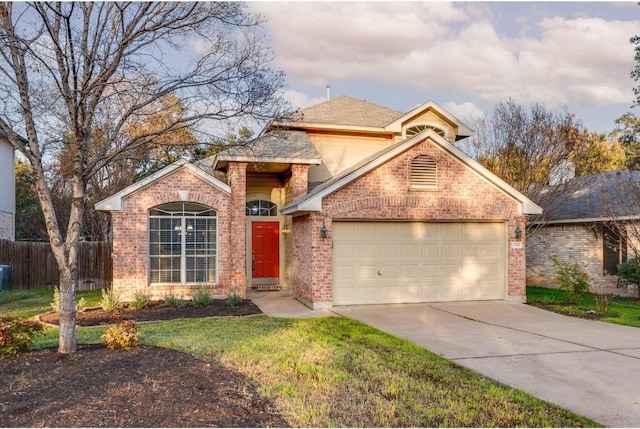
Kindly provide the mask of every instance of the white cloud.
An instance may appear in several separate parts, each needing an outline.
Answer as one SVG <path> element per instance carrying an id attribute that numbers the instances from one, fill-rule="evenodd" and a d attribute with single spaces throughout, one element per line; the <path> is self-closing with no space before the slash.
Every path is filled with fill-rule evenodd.
<path id="1" fill-rule="evenodd" d="M 456 103 L 451 102 L 443 103 L 443 107 L 451 114 L 459 119 L 467 125 L 471 125 L 475 123 L 486 116 L 485 112 L 474 104 L 470 102 Z"/>
<path id="2" fill-rule="evenodd" d="M 326 100 L 326 97 L 311 97 L 307 94 L 299 91 L 293 90 L 283 90 L 283 98 L 290 102 L 293 109 L 304 108 L 320 103 Z"/>
<path id="3" fill-rule="evenodd" d="M 485 4 L 429 2 L 391 3 L 383 2 L 358 3 L 349 2 L 271 2 L 267 3 L 250 3 L 250 7 L 262 11 L 268 18 L 266 30 L 277 56 L 277 66 L 284 69 L 292 82 L 318 86 L 341 80 L 362 81 L 380 81 L 391 85 L 408 84 L 429 92 L 469 94 L 492 104 L 509 97 L 519 102 L 541 102 L 552 108 L 570 104 L 590 103 L 600 105 L 631 103 L 629 71 L 633 68 L 633 49 L 628 39 L 639 31 L 640 20 L 608 20 L 598 17 L 567 18 L 559 15 L 527 20 L 527 31 L 500 28 Z"/>

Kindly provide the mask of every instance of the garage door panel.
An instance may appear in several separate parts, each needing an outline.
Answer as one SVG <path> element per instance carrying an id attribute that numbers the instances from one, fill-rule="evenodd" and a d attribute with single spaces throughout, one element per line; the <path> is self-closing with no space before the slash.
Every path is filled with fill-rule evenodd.
<path id="1" fill-rule="evenodd" d="M 506 274 L 506 229 L 504 223 L 438 223 L 416 222 L 333 222 L 334 305 L 492 299 L 502 299 L 504 295 Z"/>

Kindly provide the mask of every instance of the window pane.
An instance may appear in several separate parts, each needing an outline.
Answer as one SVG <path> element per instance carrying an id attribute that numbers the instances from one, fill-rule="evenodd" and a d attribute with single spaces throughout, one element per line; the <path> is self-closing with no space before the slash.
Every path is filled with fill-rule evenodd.
<path id="1" fill-rule="evenodd" d="M 215 282 L 216 266 L 216 211 L 208 207 L 197 204 L 180 202 L 162 205 L 149 210 L 149 278 L 151 283 L 180 283 L 183 277 L 187 283 L 202 282 Z M 186 265 L 181 266 L 184 260 Z"/>

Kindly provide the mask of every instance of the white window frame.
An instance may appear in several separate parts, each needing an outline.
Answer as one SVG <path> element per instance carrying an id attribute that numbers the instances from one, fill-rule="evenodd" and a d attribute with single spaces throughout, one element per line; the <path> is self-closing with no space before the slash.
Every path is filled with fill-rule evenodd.
<path id="1" fill-rule="evenodd" d="M 178 285 L 217 284 L 219 271 L 218 262 L 218 250 L 219 236 L 217 211 L 210 207 L 195 203 L 181 202 L 173 202 L 154 207 L 149 210 L 147 218 L 148 224 L 147 244 L 148 248 L 148 282 L 149 286 L 166 285 Z M 172 281 L 152 282 L 152 258 L 175 258 L 175 255 L 152 255 L 151 248 L 153 244 L 163 245 L 161 241 L 152 242 L 151 235 L 154 231 L 159 234 L 163 232 L 178 233 L 180 237 L 179 250 L 180 265 L 179 267 L 180 277 L 179 281 Z M 202 255 L 195 253 L 187 256 L 188 247 L 187 237 L 196 225 L 196 220 L 207 220 L 207 228 L 203 231 L 192 231 L 193 235 L 200 232 L 204 234 L 211 230 L 211 221 L 215 229 L 214 242 L 207 244 L 206 253 Z M 187 282 L 188 271 L 193 271 L 197 279 L 197 269 L 187 270 L 187 257 L 194 257 L 194 262 L 203 257 L 209 260 L 213 254 L 213 263 L 214 279 Z M 171 231 L 159 229 L 161 219 L 170 219 L 173 227 Z M 158 219 L 158 229 L 152 231 L 151 227 L 152 219 Z M 183 205 L 181 210 L 172 210 L 167 206 L 174 206 L 179 204 Z M 153 210 L 164 212 L 167 214 L 152 214 Z M 203 271 L 208 278 L 207 271 L 211 270 L 210 266 Z M 212 212 L 212 215 L 202 215 L 207 212 Z M 169 271 L 175 271 L 172 266 Z M 159 268 L 157 271 L 166 271 Z M 176 244 L 171 241 L 172 246 Z"/>

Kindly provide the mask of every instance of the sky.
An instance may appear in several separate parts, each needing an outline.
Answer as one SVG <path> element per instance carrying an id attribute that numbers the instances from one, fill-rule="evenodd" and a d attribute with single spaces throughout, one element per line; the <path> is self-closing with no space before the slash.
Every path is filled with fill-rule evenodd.
<path id="1" fill-rule="evenodd" d="M 639 107 L 632 110 L 634 81 L 629 76 L 635 65 L 631 36 L 640 35 L 640 7 L 637 2 L 286 2 L 260 2 L 248 2 L 251 10 L 262 13 L 267 20 L 264 27 L 266 41 L 275 53 L 274 67 L 283 70 L 287 77 L 285 96 L 295 108 L 303 108 L 326 100 L 326 86 L 331 85 L 331 98 L 346 95 L 405 112 L 428 101 L 433 101 L 468 124 L 491 111 L 497 103 L 511 99 L 520 104 L 542 103 L 548 110 L 573 112 L 588 130 L 605 133 L 613 129 L 615 119 L 629 111 L 640 117 Z"/>

